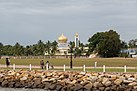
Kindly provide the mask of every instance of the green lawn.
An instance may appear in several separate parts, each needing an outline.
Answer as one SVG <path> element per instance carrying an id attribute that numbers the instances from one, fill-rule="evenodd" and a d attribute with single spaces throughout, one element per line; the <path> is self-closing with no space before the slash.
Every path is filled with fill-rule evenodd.
<path id="1" fill-rule="evenodd" d="M 73 59 L 73 65 L 76 66 L 81 66 L 85 65 L 89 67 L 94 66 L 94 62 L 97 62 L 97 66 L 102 67 L 104 65 L 106 65 L 108 67 L 124 67 L 122 66 L 127 65 L 127 67 L 137 67 L 137 59 L 135 58 L 131 59 L 133 58 L 125 58 L 127 59 L 123 58 L 95 58 L 91 59 L 87 58 L 75 58 L 77 59 Z M 41 59 L 9 59 L 11 60 L 11 64 L 22 65 L 27 65 L 31 64 L 34 65 L 38 65 L 39 67 L 39 64 L 40 60 L 43 60 Z M 54 66 L 63 66 L 65 64 L 67 66 L 69 66 L 70 60 L 70 59 L 61 58 L 63 59 L 58 59 L 52 58 L 54 59 L 44 59 L 43 58 L 44 62 L 48 61 Z M 5 64 L 5 59 L 0 59 L 0 64 Z"/>

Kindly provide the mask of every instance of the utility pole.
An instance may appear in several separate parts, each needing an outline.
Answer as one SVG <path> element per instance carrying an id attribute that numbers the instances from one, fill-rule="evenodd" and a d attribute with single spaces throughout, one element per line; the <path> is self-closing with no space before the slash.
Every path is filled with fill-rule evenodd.
<path id="1" fill-rule="evenodd" d="M 70 69 L 74 68 L 71 66 L 73 66 L 72 59 L 72 51 L 73 53 L 72 49 L 72 45 L 70 48 L 71 52 L 70 63 Z"/>

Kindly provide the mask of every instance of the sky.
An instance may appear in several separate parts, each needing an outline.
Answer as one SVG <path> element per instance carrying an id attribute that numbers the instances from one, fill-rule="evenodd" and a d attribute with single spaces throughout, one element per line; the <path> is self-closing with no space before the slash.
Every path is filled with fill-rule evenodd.
<path id="1" fill-rule="evenodd" d="M 56 40 L 57 42 L 58 37 L 63 33 L 67 38 L 68 36 L 68 41 L 74 41 L 74 37 L 76 33 L 78 33 L 80 37 L 80 41 L 87 44 L 87 40 L 96 33 L 98 32 L 102 32 L 107 31 L 110 29 L 112 29 L 116 31 L 120 34 L 120 39 L 127 42 L 132 39 L 136 39 L 137 37 L 137 0 L 0 0 L 0 41 L 4 44 L 9 44 L 13 45 L 17 42 L 18 42 L 23 45 L 35 44 L 39 41 L 37 40 L 41 40 L 45 42 L 49 40 L 52 41 Z"/>

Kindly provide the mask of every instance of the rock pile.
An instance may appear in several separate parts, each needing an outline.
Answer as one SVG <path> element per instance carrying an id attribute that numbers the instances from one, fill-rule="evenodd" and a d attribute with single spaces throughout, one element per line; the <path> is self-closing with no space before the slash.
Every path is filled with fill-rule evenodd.
<path id="1" fill-rule="evenodd" d="M 1 71 L 0 72 L 0 85 L 1 87 L 20 88 L 37 88 L 54 91 L 131 91 L 129 90 L 137 91 L 137 75 L 135 72 L 134 74 L 128 73 L 101 73 L 83 72 L 69 72 L 51 71 L 27 71 L 23 70 L 17 71 L 3 70 Z"/>

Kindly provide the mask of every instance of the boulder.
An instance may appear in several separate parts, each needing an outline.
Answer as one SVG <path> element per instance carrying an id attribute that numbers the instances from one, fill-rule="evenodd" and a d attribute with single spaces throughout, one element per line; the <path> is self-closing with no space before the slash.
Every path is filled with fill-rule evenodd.
<path id="1" fill-rule="evenodd" d="M 137 84 L 137 82 L 131 82 L 133 83 L 129 83 L 128 86 L 136 86 Z"/>
<path id="2" fill-rule="evenodd" d="M 15 84 L 15 82 L 9 82 L 8 85 L 8 87 L 13 88 Z"/>
<path id="3" fill-rule="evenodd" d="M 114 84 L 119 85 L 123 82 L 121 79 L 116 79 L 114 82 Z"/>
<path id="4" fill-rule="evenodd" d="M 55 90 L 56 88 L 56 84 L 51 84 L 53 85 L 50 85 L 49 89 L 51 90 Z"/>
<path id="5" fill-rule="evenodd" d="M 92 88 L 93 84 L 91 83 L 88 84 L 83 87 L 87 90 L 90 90 Z"/>
<path id="6" fill-rule="evenodd" d="M 113 84 L 112 83 L 111 81 L 107 81 L 107 83 L 106 81 L 104 85 L 107 87 Z"/>
<path id="7" fill-rule="evenodd" d="M 8 87 L 8 83 L 10 83 L 6 80 L 3 81 L 1 86 L 4 87 Z"/>
<path id="8" fill-rule="evenodd" d="M 24 81 L 27 80 L 27 77 L 23 76 L 24 77 L 20 78 L 20 81 Z"/>
<path id="9" fill-rule="evenodd" d="M 74 88 L 74 91 L 78 91 L 84 88 L 83 87 L 83 86 L 79 84 L 76 84 Z"/>
<path id="10" fill-rule="evenodd" d="M 104 86 L 106 83 L 107 82 L 110 80 L 107 78 L 103 78 L 102 83 Z"/>

